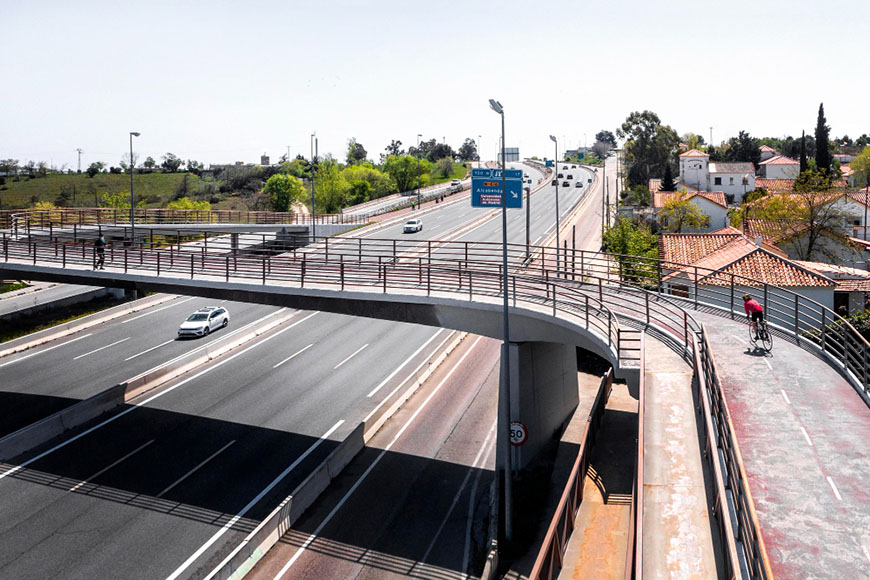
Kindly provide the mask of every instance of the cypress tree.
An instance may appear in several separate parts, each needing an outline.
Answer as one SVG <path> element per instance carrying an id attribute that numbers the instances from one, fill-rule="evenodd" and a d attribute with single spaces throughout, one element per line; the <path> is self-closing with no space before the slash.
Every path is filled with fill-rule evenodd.
<path id="1" fill-rule="evenodd" d="M 807 170 L 808 164 L 806 152 L 805 131 L 802 131 L 802 135 L 800 147 L 800 172 L 802 173 Z"/>
<path id="2" fill-rule="evenodd" d="M 826 124 L 826 119 L 824 113 L 823 103 L 821 103 L 819 109 L 817 124 L 815 131 L 816 151 L 815 157 L 817 169 L 826 174 L 830 172 L 833 160 L 829 147 L 829 132 L 830 128 Z"/>
<path id="3" fill-rule="evenodd" d="M 676 186 L 673 178 L 671 166 L 669 162 L 665 164 L 664 176 L 662 180 L 661 187 L 661 191 L 675 191 Z"/>

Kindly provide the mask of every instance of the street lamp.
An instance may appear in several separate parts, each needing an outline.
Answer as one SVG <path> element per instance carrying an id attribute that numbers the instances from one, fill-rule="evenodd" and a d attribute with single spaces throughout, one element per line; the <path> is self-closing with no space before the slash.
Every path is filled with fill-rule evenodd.
<path id="1" fill-rule="evenodd" d="M 316 132 L 315 132 L 310 135 L 311 145 L 311 162 L 310 166 L 311 176 L 311 235 L 312 243 L 316 243 L 316 218 L 315 195 L 315 165 L 317 153 L 316 148 L 317 143 Z"/>
<path id="2" fill-rule="evenodd" d="M 481 158 L 482 150 L 480 142 L 481 144 L 481 135 L 478 135 L 478 139 L 476 144 L 477 150 L 477 155 L 478 167 L 480 167 Z"/>
<path id="3" fill-rule="evenodd" d="M 134 170 L 133 149 L 132 140 L 134 136 L 136 137 L 140 136 L 140 133 L 134 131 L 129 133 L 130 145 L 130 178 L 131 182 L 130 195 L 130 213 L 131 235 L 131 245 L 135 245 L 135 232 L 134 228 L 135 214 L 134 185 L 133 180 Z"/>
<path id="4" fill-rule="evenodd" d="M 557 277 L 560 264 L 559 254 L 560 244 L 560 223 L 559 200 L 558 194 L 559 190 L 558 165 L 559 165 L 558 156 L 558 147 L 557 138 L 550 134 L 550 138 L 554 143 L 555 151 L 554 155 L 557 179 L 556 180 L 555 207 L 556 205 L 556 263 Z"/>
<path id="5" fill-rule="evenodd" d="M 501 390 L 498 402 L 498 423 L 501 428 L 499 436 L 503 441 L 501 447 L 503 455 L 503 480 L 505 539 L 510 542 L 512 535 L 511 477 L 510 432 L 510 353 L 508 301 L 507 236 L 506 195 L 505 151 L 505 127 L 503 106 L 496 100 L 490 98 L 489 102 L 491 109 L 501 116 L 502 134 L 501 138 L 502 222 L 503 254 L 502 258 L 503 276 L 502 284 L 503 292 L 503 327 L 504 333 L 502 351 L 502 373 L 503 379 L 500 383 Z"/>
<path id="6" fill-rule="evenodd" d="M 420 210 L 421 195 L 420 190 L 421 184 L 420 163 L 419 165 L 420 152 L 419 147 L 422 134 L 417 134 L 416 163 L 418 176 L 417 193 L 417 209 Z"/>

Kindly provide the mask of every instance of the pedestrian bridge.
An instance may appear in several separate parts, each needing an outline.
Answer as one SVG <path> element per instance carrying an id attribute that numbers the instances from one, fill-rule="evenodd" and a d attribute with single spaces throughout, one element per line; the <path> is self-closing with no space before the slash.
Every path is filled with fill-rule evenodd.
<path id="1" fill-rule="evenodd" d="M 564 395 L 570 355 L 563 345 L 587 349 L 610 361 L 619 376 L 642 383 L 639 329 L 667 343 L 692 366 L 705 439 L 705 457 L 713 474 L 714 517 L 723 542 L 724 576 L 754 578 L 797 577 L 789 572 L 796 545 L 815 545 L 814 559 L 805 566 L 819 565 L 848 577 L 856 564 L 870 564 L 870 538 L 825 537 L 825 530 L 867 530 L 870 498 L 862 491 L 870 469 L 866 447 L 870 426 L 867 410 L 867 343 L 850 325 L 820 305 L 750 279 L 736 280 L 743 286 L 762 286 L 777 337 L 772 359 L 745 355 L 744 328 L 731 321 L 736 315 L 726 296 L 706 303 L 659 294 L 662 266 L 654 261 L 589 253 L 510 245 L 507 287 L 511 320 L 511 342 L 524 349 L 511 360 L 522 389 L 551 395 L 541 410 L 521 396 L 511 416 L 534 426 L 528 438 L 546 438 L 562 421 L 572 400 Z M 261 251 L 187 249 L 164 238 L 152 246 L 109 248 L 105 270 L 94 271 L 91 244 L 62 238 L 4 234 L 0 270 L 7 277 L 110 286 L 266 303 L 447 327 L 500 338 L 504 282 L 498 244 L 422 241 L 323 239 L 308 247 L 279 255 Z M 824 459 L 803 418 L 792 418 L 802 428 L 788 435 L 762 428 L 783 411 L 771 405 L 771 397 L 817 410 L 811 424 L 829 433 Z M 636 542 L 629 555 L 638 575 L 643 570 L 644 482 L 641 468 L 636 485 Z M 831 493 L 844 509 L 828 514 L 827 526 L 810 525 L 800 516 L 808 498 L 813 505 Z M 787 465 L 800 465 L 823 473 L 818 479 L 800 478 L 801 494 L 776 494 L 771 486 L 794 489 L 795 476 Z M 541 385 L 519 367 L 516 360 L 560 368 Z M 776 442 L 779 471 L 771 471 L 765 452 Z M 849 424 L 849 435 L 835 435 L 832 418 Z M 831 474 L 827 458 L 848 466 L 846 474 Z M 801 384 L 800 404 L 783 387 Z M 807 328 L 808 321 L 820 318 L 834 323 Z M 739 405 L 730 414 L 725 396 Z"/>

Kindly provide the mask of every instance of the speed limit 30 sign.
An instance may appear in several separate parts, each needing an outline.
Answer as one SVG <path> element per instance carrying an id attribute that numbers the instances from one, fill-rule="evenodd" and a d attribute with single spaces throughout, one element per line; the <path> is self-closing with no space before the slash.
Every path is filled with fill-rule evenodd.
<path id="1" fill-rule="evenodd" d="M 528 434 L 526 426 L 522 423 L 518 421 L 515 421 L 510 423 L 510 437 L 511 445 L 516 446 L 522 446 L 527 440 Z"/>

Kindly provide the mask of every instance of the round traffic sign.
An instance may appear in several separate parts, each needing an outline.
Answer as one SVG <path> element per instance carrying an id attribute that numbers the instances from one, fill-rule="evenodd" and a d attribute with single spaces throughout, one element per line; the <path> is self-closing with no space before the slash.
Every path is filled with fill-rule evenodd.
<path id="1" fill-rule="evenodd" d="M 525 425 L 518 421 L 515 421 L 510 423 L 510 436 L 511 444 L 515 446 L 521 446 L 527 441 L 528 433 Z"/>

